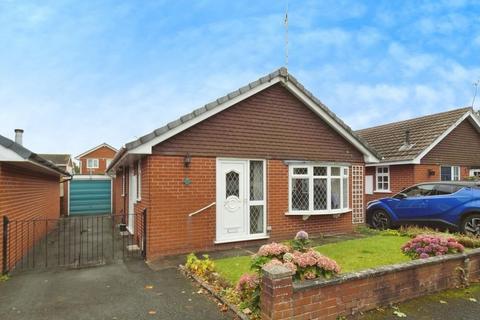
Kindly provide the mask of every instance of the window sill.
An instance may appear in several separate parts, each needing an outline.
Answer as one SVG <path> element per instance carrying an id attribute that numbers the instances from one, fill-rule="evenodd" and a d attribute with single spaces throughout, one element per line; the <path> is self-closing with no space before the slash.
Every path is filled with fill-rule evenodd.
<path id="1" fill-rule="evenodd" d="M 353 211 L 349 208 L 346 209 L 337 210 L 333 210 L 322 212 L 308 211 L 290 212 L 286 212 L 285 215 L 300 216 L 306 216 L 325 215 L 334 215 L 346 213 Z"/>
<path id="2" fill-rule="evenodd" d="M 384 194 L 388 193 L 392 193 L 392 191 L 390 190 L 375 190 L 374 193 L 386 193 Z"/>
<path id="3" fill-rule="evenodd" d="M 245 237 L 239 238 L 230 239 L 216 240 L 215 239 L 214 244 L 219 244 L 236 242 L 249 241 L 254 240 L 258 240 L 267 239 L 271 237 L 265 234 L 259 234 L 257 235 L 253 235 Z"/>

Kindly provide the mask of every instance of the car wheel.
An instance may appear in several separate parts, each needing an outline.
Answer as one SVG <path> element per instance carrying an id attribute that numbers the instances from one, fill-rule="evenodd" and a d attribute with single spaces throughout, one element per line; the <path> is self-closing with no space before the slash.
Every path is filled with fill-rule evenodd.
<path id="1" fill-rule="evenodd" d="M 472 214 L 463 219 L 460 228 L 463 233 L 474 236 L 479 237 L 480 237 L 480 214 Z"/>
<path id="2" fill-rule="evenodd" d="M 370 220 L 370 224 L 373 228 L 381 230 L 383 230 L 387 229 L 391 227 L 391 219 L 389 215 L 383 210 L 377 210 L 372 213 Z"/>

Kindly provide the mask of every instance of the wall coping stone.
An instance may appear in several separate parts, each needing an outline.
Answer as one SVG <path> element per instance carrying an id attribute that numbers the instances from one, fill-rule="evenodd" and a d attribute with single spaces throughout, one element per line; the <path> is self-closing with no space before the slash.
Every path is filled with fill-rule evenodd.
<path id="1" fill-rule="evenodd" d="M 413 260 L 408 262 L 391 265 L 383 266 L 375 268 L 367 269 L 361 271 L 348 273 L 325 280 L 308 280 L 296 282 L 293 282 L 293 286 L 294 292 L 315 288 L 323 287 L 340 284 L 349 281 L 375 277 L 387 274 L 406 270 L 413 269 L 419 266 L 425 266 L 460 259 L 468 260 L 470 256 L 480 255 L 480 248 L 473 249 L 466 252 L 454 254 L 450 254 L 422 259 Z M 286 268 L 282 266 L 274 266 L 277 267 Z"/>
<path id="2" fill-rule="evenodd" d="M 278 279 L 291 278 L 292 276 L 292 271 L 286 267 L 281 265 L 267 265 L 262 268 L 263 277 L 264 276 L 273 280 Z"/>

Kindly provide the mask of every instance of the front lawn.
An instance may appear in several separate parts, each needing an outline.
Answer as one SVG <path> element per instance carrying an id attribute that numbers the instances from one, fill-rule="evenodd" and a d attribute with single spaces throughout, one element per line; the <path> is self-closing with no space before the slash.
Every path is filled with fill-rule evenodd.
<path id="1" fill-rule="evenodd" d="M 341 267 L 342 273 L 362 270 L 374 267 L 409 261 L 412 260 L 401 252 L 401 246 L 407 242 L 410 238 L 405 236 L 383 235 L 377 235 L 370 237 L 344 241 L 319 246 L 314 248 L 324 255 L 335 260 Z M 250 271 L 251 256 L 240 256 L 215 260 L 216 271 L 224 278 L 231 282 L 232 284 L 236 283 L 242 274 Z"/>

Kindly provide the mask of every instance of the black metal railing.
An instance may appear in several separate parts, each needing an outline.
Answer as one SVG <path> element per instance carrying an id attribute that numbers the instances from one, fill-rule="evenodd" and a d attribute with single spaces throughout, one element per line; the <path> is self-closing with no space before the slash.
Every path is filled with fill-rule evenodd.
<path id="1" fill-rule="evenodd" d="M 49 218 L 28 220 L 12 219 L 7 216 L 3 217 L 2 273 L 33 269 L 44 269 L 56 267 L 78 267 L 107 264 L 130 258 L 146 258 L 146 229 L 147 213 L 146 208 L 141 214 L 118 214 L 73 216 L 50 219 Z"/>

